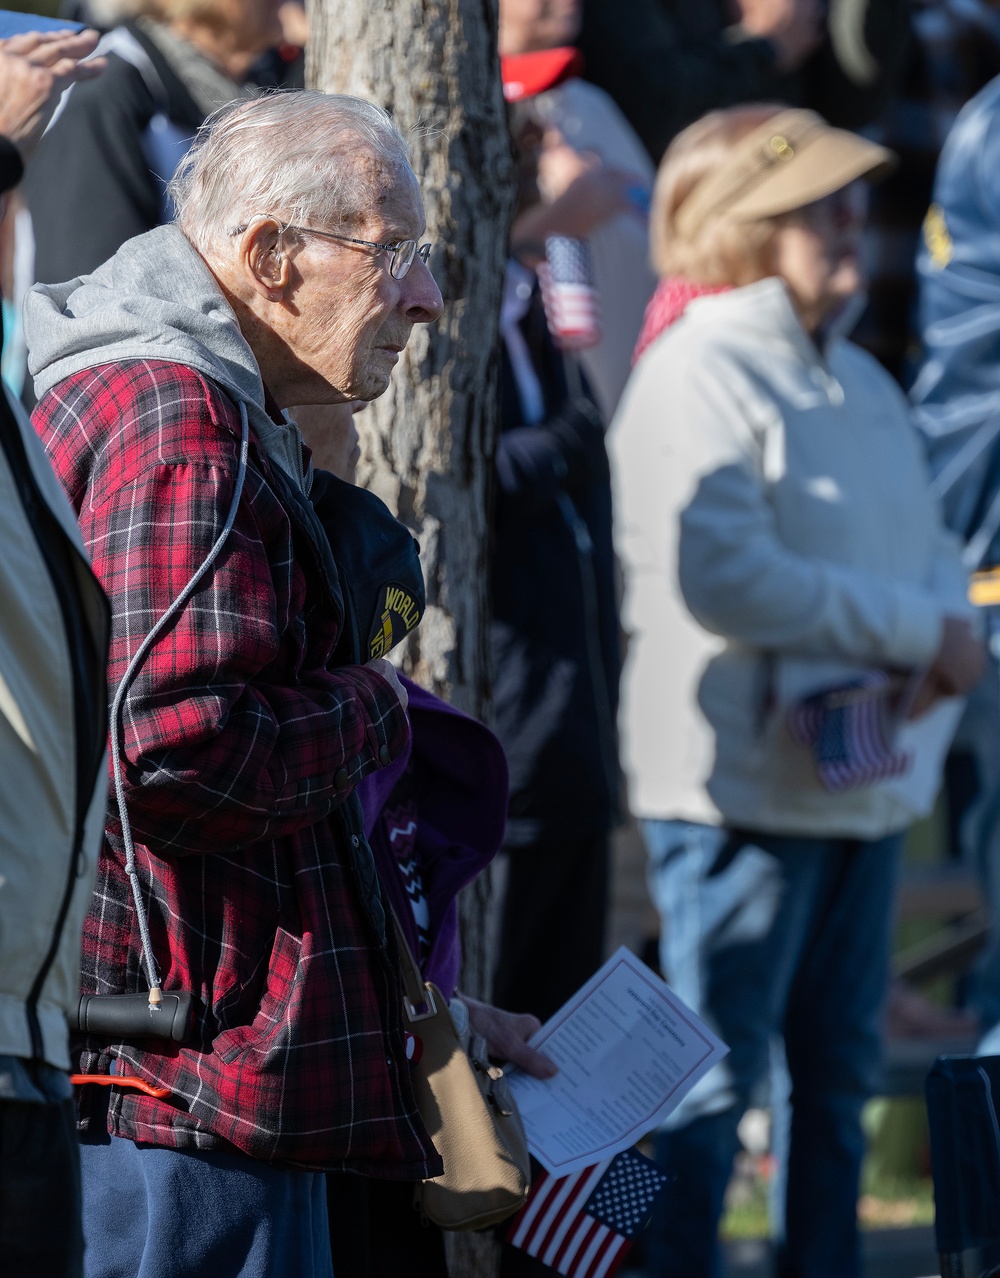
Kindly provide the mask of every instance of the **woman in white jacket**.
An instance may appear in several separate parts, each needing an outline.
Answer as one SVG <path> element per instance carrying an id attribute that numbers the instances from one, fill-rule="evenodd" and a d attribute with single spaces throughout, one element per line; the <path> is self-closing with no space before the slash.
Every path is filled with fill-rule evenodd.
<path id="1" fill-rule="evenodd" d="M 626 570 L 625 624 L 631 640 L 623 690 L 623 744 L 632 800 L 650 854 L 652 889 L 663 918 L 663 964 L 668 980 L 717 1027 L 732 1053 L 696 1090 L 659 1141 L 659 1157 L 677 1178 L 651 1241 L 651 1274 L 698 1278 L 718 1272 L 716 1229 L 737 1143 L 736 1124 L 767 1077 L 770 1040 L 783 1034 L 793 1092 L 781 1272 L 801 1278 L 847 1278 L 859 1272 L 855 1201 L 862 1153 L 861 1108 L 877 1079 L 879 1022 L 887 978 L 894 876 L 902 830 L 936 790 L 934 743 L 947 729 L 922 716 L 938 699 L 967 691 L 981 669 L 982 650 L 969 621 L 959 555 L 939 522 L 904 397 L 879 364 L 833 332 L 860 288 L 857 252 L 861 222 L 858 180 L 891 164 L 891 154 L 804 111 L 754 105 L 711 114 L 678 136 L 660 165 L 652 216 L 653 253 L 662 282 L 650 306 L 635 369 L 611 431 L 618 549 Z M 917 720 L 904 751 L 892 728 L 906 714 Z"/>

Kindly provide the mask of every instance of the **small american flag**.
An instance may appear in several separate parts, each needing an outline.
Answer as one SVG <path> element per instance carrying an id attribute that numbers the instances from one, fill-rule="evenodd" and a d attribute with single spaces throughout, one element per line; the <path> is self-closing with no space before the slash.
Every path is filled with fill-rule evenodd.
<path id="1" fill-rule="evenodd" d="M 546 259 L 537 268 L 545 311 L 553 341 L 561 350 L 582 350 L 598 344 L 602 336 L 599 296 L 596 290 L 589 248 L 585 242 L 564 236 L 550 236 L 546 241 Z"/>
<path id="2" fill-rule="evenodd" d="M 834 793 L 858 789 L 906 773 L 912 762 L 910 755 L 894 751 L 892 744 L 899 717 L 891 702 L 897 691 L 895 682 L 886 674 L 873 672 L 862 678 L 805 698 L 794 705 L 788 713 L 788 728 L 794 740 L 810 748 L 820 781 L 824 788 Z"/>
<path id="3" fill-rule="evenodd" d="M 513 1221 L 506 1240 L 567 1278 L 609 1278 L 616 1273 L 637 1236 L 647 1224 L 655 1204 L 670 1179 L 652 1161 L 634 1150 L 627 1150 L 592 1167 L 558 1179 L 544 1172 L 534 1180 L 529 1199 Z"/>

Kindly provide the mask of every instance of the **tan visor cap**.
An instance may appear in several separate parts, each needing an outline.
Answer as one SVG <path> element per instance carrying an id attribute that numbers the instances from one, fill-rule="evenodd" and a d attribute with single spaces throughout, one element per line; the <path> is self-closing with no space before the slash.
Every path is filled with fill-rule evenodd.
<path id="1" fill-rule="evenodd" d="M 737 221 L 750 221 L 786 213 L 815 202 L 858 179 L 881 177 L 897 164 L 894 153 L 854 133 L 831 127 L 814 111 L 790 109 L 771 118 L 741 141 L 723 165 L 710 172 L 695 186 L 676 213 L 676 226 L 681 235 L 690 235 L 706 220 L 723 214 Z"/>

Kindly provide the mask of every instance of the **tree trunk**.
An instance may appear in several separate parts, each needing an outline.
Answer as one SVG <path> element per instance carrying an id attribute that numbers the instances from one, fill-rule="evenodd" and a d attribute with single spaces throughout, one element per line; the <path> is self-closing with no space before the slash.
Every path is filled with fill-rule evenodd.
<path id="1" fill-rule="evenodd" d="M 430 261 L 444 298 L 446 311 L 436 326 L 415 329 L 389 390 L 358 419 L 363 444 L 359 480 L 379 494 L 420 539 L 428 594 L 427 614 L 411 641 L 405 666 L 419 682 L 470 713 L 482 716 L 488 711 L 487 628 L 487 497 L 495 444 L 495 351 L 508 226 L 514 200 L 514 169 L 500 82 L 496 40 L 496 0 L 311 0 L 308 84 L 323 91 L 352 93 L 375 100 L 390 111 L 410 143 L 426 206 L 429 238 L 436 244 Z"/>
<path id="2" fill-rule="evenodd" d="M 387 108 L 409 140 L 426 207 L 429 238 L 436 244 L 429 262 L 444 295 L 445 311 L 437 325 L 415 330 L 386 394 L 358 418 L 363 450 L 358 480 L 379 494 L 418 537 L 427 588 L 428 609 L 404 656 L 404 668 L 421 684 L 471 714 L 485 719 L 489 713 L 488 626 L 488 500 L 496 438 L 496 347 L 508 228 L 514 202 L 515 174 L 502 94 L 497 49 L 497 0 L 309 0 L 311 30 L 306 79 L 311 88 L 366 96 Z M 490 964 L 485 945 L 487 886 L 480 882 L 461 899 L 464 962 L 461 987 L 475 995 L 488 995 Z M 452 1246 L 452 1277 L 488 1278 L 494 1259 L 470 1237 Z"/>

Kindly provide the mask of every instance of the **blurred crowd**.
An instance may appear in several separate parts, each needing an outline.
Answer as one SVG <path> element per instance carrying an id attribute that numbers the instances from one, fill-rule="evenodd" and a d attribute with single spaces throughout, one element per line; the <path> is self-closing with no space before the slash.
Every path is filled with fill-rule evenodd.
<path id="1" fill-rule="evenodd" d="M 988 1052 L 1000 1031 L 1000 4 L 990 0 L 499 0 L 498 46 L 518 187 L 500 306 L 489 581 L 493 721 L 479 725 L 401 676 L 386 654 L 419 623 L 426 595 L 411 531 L 355 481 L 368 403 L 386 391 L 414 325 L 433 325 L 445 309 L 408 142 L 376 103 L 304 89 L 309 19 L 297 0 L 80 0 L 53 27 L 0 38 L 0 284 L 3 296 L 0 617 L 0 1271 L 14 1277 L 445 1278 L 445 1237 L 413 1208 L 414 1186 L 442 1172 L 413 1081 L 421 1029 L 399 972 L 414 965 L 458 1033 L 541 1079 L 555 1071 L 531 1037 L 600 966 L 607 950 L 613 832 L 630 822 L 643 841 L 661 975 L 731 1049 L 652 1138 L 671 1183 L 644 1247 L 649 1278 L 709 1278 L 722 1272 L 718 1233 L 744 1113 L 786 1080 L 775 1270 L 788 1278 L 850 1278 L 861 1273 L 857 1212 L 865 1102 L 878 1091 L 887 1032 L 964 1035 Z M 989 933 L 956 1007 L 935 1007 L 890 977 L 900 865 L 908 830 L 934 812 L 944 788 L 943 853 L 977 878 Z M 489 873 L 495 974 L 489 1003 L 460 991 L 459 891 Z M 543 1261 L 504 1244 L 503 1278 L 553 1272 Z"/>

